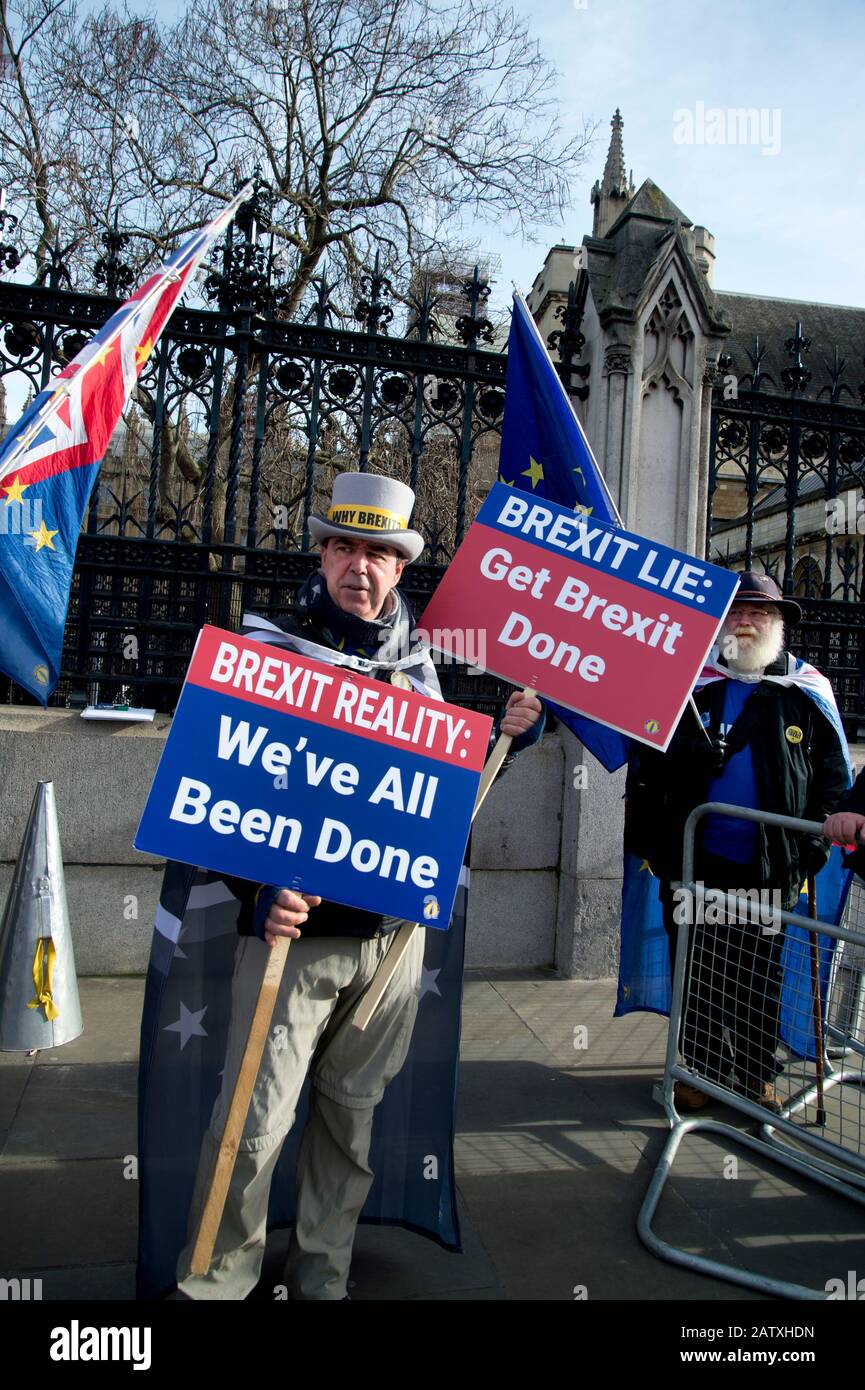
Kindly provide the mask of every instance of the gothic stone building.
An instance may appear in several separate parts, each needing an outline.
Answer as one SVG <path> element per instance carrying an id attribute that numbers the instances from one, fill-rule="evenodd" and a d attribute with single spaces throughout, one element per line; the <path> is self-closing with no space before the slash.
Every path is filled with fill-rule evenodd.
<path id="1" fill-rule="evenodd" d="M 637 188 L 626 174 L 620 113 L 616 110 L 603 177 L 592 189 L 593 227 L 580 246 L 553 246 L 529 294 L 530 306 L 543 334 L 561 333 L 571 353 L 571 382 L 588 436 L 627 527 L 694 553 L 704 553 L 708 522 L 711 558 L 732 568 L 763 567 L 801 596 L 863 600 L 865 593 L 861 531 L 865 531 L 860 474 L 865 464 L 861 381 L 865 331 L 865 310 L 714 290 L 715 240 L 648 178 Z"/>

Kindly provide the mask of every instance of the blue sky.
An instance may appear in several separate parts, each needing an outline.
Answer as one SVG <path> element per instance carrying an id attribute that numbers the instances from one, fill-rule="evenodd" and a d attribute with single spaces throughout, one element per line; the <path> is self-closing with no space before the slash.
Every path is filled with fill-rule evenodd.
<path id="1" fill-rule="evenodd" d="M 861 109 L 865 50 L 865 4 L 860 0 L 767 0 L 727 0 L 722 4 L 693 0 L 586 0 L 584 9 L 567 0 L 526 0 L 518 6 L 562 75 L 560 86 L 563 127 L 575 130 L 582 115 L 602 122 L 587 163 L 574 173 L 573 206 L 562 225 L 546 228 L 539 246 L 523 246 L 494 229 L 479 229 L 483 246 L 502 257 L 501 281 L 496 298 L 505 297 L 510 278 L 527 290 L 542 263 L 546 248 L 558 241 L 578 244 L 591 229 L 590 187 L 602 173 L 615 106 L 623 115 L 625 157 L 637 187 L 648 176 L 696 223 L 705 225 L 716 237 L 715 288 L 840 304 L 865 305 L 865 272 L 861 249 L 865 199 Z M 696 111 L 700 101 L 704 109 L 753 107 L 767 112 L 766 132 L 780 131 L 778 153 L 765 155 L 759 145 L 677 144 L 673 139 L 675 111 Z"/>
<path id="2" fill-rule="evenodd" d="M 585 164 L 574 170 L 571 208 L 562 222 L 542 229 L 536 244 L 526 245 L 501 225 L 473 225 L 465 231 L 502 261 L 493 303 L 507 303 L 511 279 L 527 290 L 541 266 L 547 248 L 559 241 L 578 244 L 591 229 L 590 187 L 602 173 L 614 108 L 623 111 L 625 160 L 637 185 L 650 176 L 695 223 L 704 225 L 716 236 L 715 288 L 822 302 L 865 305 L 865 270 L 860 246 L 865 209 L 861 110 L 865 48 L 864 0 L 722 0 L 518 0 L 515 6 L 558 68 L 563 128 L 575 132 L 585 116 L 600 121 L 597 138 Z M 675 142 L 675 112 L 697 112 L 698 102 L 705 109 L 755 108 L 766 112 L 767 145 L 779 144 L 775 154 L 764 153 L 762 145 Z M 136 5 L 130 7 L 174 20 L 183 6 L 165 0 Z"/>

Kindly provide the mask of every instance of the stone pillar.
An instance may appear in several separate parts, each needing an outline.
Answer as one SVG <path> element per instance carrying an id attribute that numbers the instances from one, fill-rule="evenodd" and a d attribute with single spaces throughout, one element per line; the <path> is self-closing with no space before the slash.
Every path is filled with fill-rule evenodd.
<path id="1" fill-rule="evenodd" d="M 605 978 L 616 975 L 621 896 L 623 804 L 625 769 L 610 775 L 569 731 L 561 729 L 564 756 L 564 776 L 562 806 L 562 835 L 557 913 L 555 966 L 568 977 Z"/>
<path id="2" fill-rule="evenodd" d="M 630 435 L 630 420 L 632 399 L 631 384 L 631 351 L 628 345 L 616 343 L 605 347 L 603 372 L 606 398 L 606 415 L 603 454 L 603 465 L 607 483 L 614 501 L 623 517 L 626 507 L 627 439 Z"/>
<path id="3" fill-rule="evenodd" d="M 689 278 L 672 258 L 654 268 L 655 284 L 647 289 L 630 325 L 620 317 L 605 325 L 600 319 L 592 348 L 594 362 L 603 361 L 602 385 L 592 411 L 593 441 L 606 481 L 626 528 L 701 557 L 704 553 L 711 401 L 710 366 L 722 341 L 708 329 L 700 306 L 692 296 Z M 608 774 L 570 733 L 562 731 L 565 758 L 555 964 L 565 975 L 588 978 L 609 977 L 616 973 L 620 921 L 624 790 L 625 770 Z M 574 786 L 574 770 L 585 766 L 586 787 Z"/>

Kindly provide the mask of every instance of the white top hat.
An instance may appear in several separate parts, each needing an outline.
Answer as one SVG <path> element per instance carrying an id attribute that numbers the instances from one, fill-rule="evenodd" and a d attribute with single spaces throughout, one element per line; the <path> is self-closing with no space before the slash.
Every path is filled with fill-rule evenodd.
<path id="1" fill-rule="evenodd" d="M 338 536 L 356 539 L 376 539 L 393 548 L 410 563 L 418 558 L 424 547 L 424 538 L 416 531 L 409 529 L 409 522 L 416 497 L 411 488 L 399 481 L 370 473 L 347 472 L 337 475 L 334 481 L 331 505 L 325 515 L 311 514 L 308 521 L 309 530 L 316 542 Z"/>

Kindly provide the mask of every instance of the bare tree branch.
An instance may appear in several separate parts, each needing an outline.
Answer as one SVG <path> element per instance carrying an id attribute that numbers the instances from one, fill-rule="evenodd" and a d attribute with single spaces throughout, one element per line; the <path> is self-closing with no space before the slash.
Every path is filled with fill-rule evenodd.
<path id="1" fill-rule="evenodd" d="M 8 48 L 27 43 L 27 63 L 17 59 L 18 91 L 0 90 L 0 114 L 7 139 L 0 143 L 0 176 L 24 213 L 19 236 L 42 259 L 58 226 L 84 246 L 109 225 L 116 210 L 133 238 L 133 259 L 142 263 L 206 218 L 258 166 L 274 189 L 273 234 L 286 251 L 287 304 L 296 309 L 322 267 L 334 278 L 353 238 L 359 255 L 379 247 L 394 285 L 406 287 L 419 260 L 463 242 L 466 217 L 495 222 L 526 237 L 563 213 L 592 133 L 588 125 L 567 136 L 559 132 L 554 71 L 523 21 L 498 0 L 209 0 L 196 0 L 170 25 L 134 14 L 119 0 L 88 16 L 54 0 L 0 0 Z"/>

